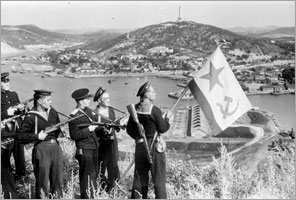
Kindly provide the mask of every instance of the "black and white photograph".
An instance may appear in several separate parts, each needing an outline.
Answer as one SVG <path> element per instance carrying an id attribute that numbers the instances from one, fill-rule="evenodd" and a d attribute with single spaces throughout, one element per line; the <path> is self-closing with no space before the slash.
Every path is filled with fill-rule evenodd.
<path id="1" fill-rule="evenodd" d="M 295 187 L 295 131 L 296 127 L 295 98 L 295 1 L 197 1 L 1 1 L 1 175 L 0 198 L 5 199 L 294 199 L 296 195 Z"/>

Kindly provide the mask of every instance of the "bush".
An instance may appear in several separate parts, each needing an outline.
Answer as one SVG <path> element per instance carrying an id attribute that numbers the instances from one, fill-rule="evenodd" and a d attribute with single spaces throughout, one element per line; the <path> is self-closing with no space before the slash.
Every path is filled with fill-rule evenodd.
<path id="1" fill-rule="evenodd" d="M 276 151 L 270 151 L 267 156 L 259 165 L 256 171 L 252 174 L 247 174 L 236 166 L 232 154 L 228 153 L 225 146 L 221 146 L 219 150 L 221 154 L 220 159 L 213 158 L 213 161 L 209 163 L 202 163 L 197 160 L 178 160 L 171 158 L 167 158 L 167 188 L 168 198 L 173 199 L 212 199 L 217 198 L 226 199 L 255 199 L 259 198 L 272 199 L 293 199 L 295 196 L 295 143 L 284 144 L 284 148 L 280 148 Z M 80 194 L 79 189 L 78 164 L 74 156 L 75 150 L 75 146 L 73 141 L 66 139 L 59 142 L 64 152 L 64 179 L 65 183 L 64 188 L 64 198 L 69 199 L 77 198 L 77 194 Z M 100 188 L 96 188 L 95 199 L 125 199 L 130 197 L 130 190 L 132 186 L 133 176 L 133 167 L 123 178 L 109 195 Z M 18 189 L 23 198 L 32 198 L 34 191 L 35 177 L 33 176 L 32 165 L 27 163 L 28 176 L 23 186 Z M 122 174 L 132 160 L 132 156 L 127 155 L 125 160 L 119 161 L 120 170 Z M 150 183 L 148 196 L 154 199 L 153 185 Z M 31 160 L 31 155 L 26 154 L 26 158 L 27 162 Z"/>

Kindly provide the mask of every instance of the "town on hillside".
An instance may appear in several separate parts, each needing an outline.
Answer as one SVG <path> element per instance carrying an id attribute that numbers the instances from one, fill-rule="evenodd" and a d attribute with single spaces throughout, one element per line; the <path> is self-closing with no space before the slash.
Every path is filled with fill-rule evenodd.
<path id="1" fill-rule="evenodd" d="M 189 80 L 193 73 L 199 70 L 203 65 L 207 57 L 196 58 L 177 54 L 173 49 L 162 46 L 160 46 L 149 49 L 147 55 L 137 54 L 119 54 L 112 56 L 106 56 L 100 59 L 96 57 L 94 51 L 77 49 L 75 51 L 71 50 L 58 49 L 46 52 L 37 56 L 33 56 L 23 55 L 10 58 L 5 58 L 2 62 L 2 66 L 9 62 L 12 67 L 12 71 L 22 73 L 34 72 L 41 73 L 42 77 L 49 76 L 62 76 L 74 78 L 90 77 L 135 75 L 139 76 L 143 75 L 152 74 L 163 77 L 167 77 L 179 80 L 185 83 Z M 295 65 L 294 60 L 291 56 L 285 57 L 262 55 L 247 54 L 237 50 L 235 51 L 229 51 L 226 57 L 237 79 L 240 83 L 247 95 L 256 94 L 284 94 L 295 93 Z M 228 46 L 222 46 L 223 50 Z"/>

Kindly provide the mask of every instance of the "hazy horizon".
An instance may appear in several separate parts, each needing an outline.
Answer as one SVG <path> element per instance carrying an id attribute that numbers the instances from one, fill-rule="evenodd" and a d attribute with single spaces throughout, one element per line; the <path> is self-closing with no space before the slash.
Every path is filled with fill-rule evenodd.
<path id="1" fill-rule="evenodd" d="M 113 1 L 109 2 L 105 1 L 42 1 L 1 1 L 1 25 L 18 25 L 33 24 L 43 29 L 52 30 L 80 30 L 111 29 L 125 29 L 129 30 L 170 21 L 176 21 L 179 15 L 179 6 L 181 6 L 181 17 L 187 21 L 193 21 L 199 23 L 206 24 L 226 29 L 239 27 L 248 28 L 252 27 L 257 28 L 272 26 L 281 27 L 295 27 L 295 1 L 184 1 L 180 2 L 176 1 Z"/>

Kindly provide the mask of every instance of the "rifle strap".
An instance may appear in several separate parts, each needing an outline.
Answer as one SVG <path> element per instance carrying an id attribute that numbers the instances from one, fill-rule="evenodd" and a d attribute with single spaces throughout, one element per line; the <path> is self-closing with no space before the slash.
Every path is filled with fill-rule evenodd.
<path id="1" fill-rule="evenodd" d="M 37 119 L 38 119 L 36 115 L 35 116 L 35 135 L 37 135 Z"/>
<path id="2" fill-rule="evenodd" d="M 31 110 L 31 111 L 28 112 L 28 114 L 34 114 L 36 116 L 37 115 L 44 119 L 44 120 L 48 121 L 48 119 L 46 119 L 43 115 L 42 116 L 40 112 Z M 51 109 L 48 109 L 47 113 L 49 116 L 49 110 Z"/>
<path id="3" fill-rule="evenodd" d="M 38 118 L 37 115 L 42 117 L 42 115 L 40 115 L 40 113 L 36 111 L 29 111 L 28 114 L 33 114 L 35 117 L 35 126 L 34 130 L 35 134 L 34 132 L 35 136 L 37 134 L 37 130 L 38 122 L 37 123 Z"/>
<path id="4" fill-rule="evenodd" d="M 78 110 L 82 112 L 90 121 L 90 122 L 94 122 L 93 121 L 87 114 L 88 113 L 85 113 L 82 109 L 78 108 Z"/>
<path id="5" fill-rule="evenodd" d="M 27 150 L 29 150 L 30 149 L 38 143 L 39 142 L 30 142 L 32 143 L 25 144 L 26 151 Z M 35 116 L 35 122 L 34 133 L 36 136 L 38 132 L 37 127 L 38 124 L 37 121 L 38 118 L 36 114 Z"/>
<path id="6" fill-rule="evenodd" d="M 19 125 L 17 120 L 15 120 L 14 132 L 15 132 L 19 129 Z"/>
<path id="7" fill-rule="evenodd" d="M 158 134 L 157 135 L 157 131 L 156 131 L 153 138 L 152 142 L 151 142 L 149 150 L 151 154 L 151 150 L 153 146 L 155 141 Z"/>
<path id="8" fill-rule="evenodd" d="M 72 118 L 68 116 L 56 110 L 55 110 L 57 113 L 69 119 L 70 119 Z"/>

